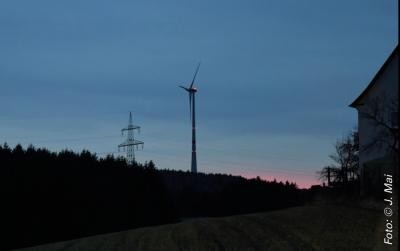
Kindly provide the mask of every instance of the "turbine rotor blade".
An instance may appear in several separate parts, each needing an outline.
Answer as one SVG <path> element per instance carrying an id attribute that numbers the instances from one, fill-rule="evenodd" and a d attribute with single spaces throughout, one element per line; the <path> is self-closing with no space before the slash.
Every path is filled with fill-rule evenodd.
<path id="1" fill-rule="evenodd" d="M 198 65 L 195 73 L 193 79 L 189 88 L 190 89 L 192 89 L 195 79 L 199 70 L 200 64 L 201 64 L 200 61 Z"/>
<path id="2" fill-rule="evenodd" d="M 189 92 L 189 89 L 183 86 L 178 86 L 181 88 Z"/>

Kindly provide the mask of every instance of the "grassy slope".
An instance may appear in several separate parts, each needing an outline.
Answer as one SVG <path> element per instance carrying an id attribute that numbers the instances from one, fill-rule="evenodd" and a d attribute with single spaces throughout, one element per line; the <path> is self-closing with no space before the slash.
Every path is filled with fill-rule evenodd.
<path id="1" fill-rule="evenodd" d="M 219 218 L 205 218 L 188 220 L 182 223 L 143 228 L 110 234 L 96 236 L 30 248 L 24 250 L 34 251 L 43 250 L 64 250 L 68 251 L 83 250 L 224 250 L 384 250 L 382 245 L 384 226 L 381 212 L 363 209 L 335 206 L 304 206 L 279 211 Z"/>

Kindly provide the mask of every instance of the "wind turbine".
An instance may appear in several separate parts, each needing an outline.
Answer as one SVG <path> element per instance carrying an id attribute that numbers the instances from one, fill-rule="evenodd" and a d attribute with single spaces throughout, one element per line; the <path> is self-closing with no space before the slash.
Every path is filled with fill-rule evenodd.
<path id="1" fill-rule="evenodd" d="M 198 65 L 192 81 L 189 87 L 179 86 L 180 87 L 188 92 L 189 96 L 190 114 L 190 118 L 192 122 L 192 147 L 191 166 L 191 172 L 193 173 L 197 173 L 197 169 L 196 150 L 196 134 L 195 113 L 195 94 L 197 90 L 193 85 L 200 66 L 200 62 Z"/>

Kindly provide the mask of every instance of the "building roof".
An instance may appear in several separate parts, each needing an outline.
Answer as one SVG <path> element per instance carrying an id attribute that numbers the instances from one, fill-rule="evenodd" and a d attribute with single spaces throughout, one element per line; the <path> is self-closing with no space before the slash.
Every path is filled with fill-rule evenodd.
<path id="1" fill-rule="evenodd" d="M 364 90 L 349 106 L 355 108 L 359 105 L 359 101 L 369 92 L 376 83 L 377 82 L 376 80 L 381 76 L 383 72 L 386 68 L 398 50 L 398 44 L 378 71 L 374 77 L 368 85 Z"/>

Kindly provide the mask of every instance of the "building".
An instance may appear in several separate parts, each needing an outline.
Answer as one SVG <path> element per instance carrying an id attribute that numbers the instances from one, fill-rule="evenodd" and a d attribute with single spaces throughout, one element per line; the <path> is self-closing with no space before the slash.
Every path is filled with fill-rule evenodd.
<path id="1" fill-rule="evenodd" d="M 384 173 L 392 173 L 398 176 L 398 167 L 395 166 L 398 161 L 396 151 L 398 152 L 398 119 L 399 91 L 399 54 L 397 46 L 390 55 L 365 89 L 349 106 L 358 110 L 359 155 L 361 194 L 377 192 L 381 192 L 383 184 Z"/>

